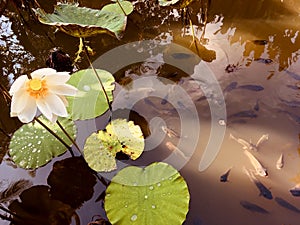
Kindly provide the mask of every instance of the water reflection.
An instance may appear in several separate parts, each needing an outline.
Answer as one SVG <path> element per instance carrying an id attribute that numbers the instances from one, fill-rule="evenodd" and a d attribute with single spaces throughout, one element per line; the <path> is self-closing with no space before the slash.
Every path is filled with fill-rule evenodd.
<path id="1" fill-rule="evenodd" d="M 201 133 L 196 151 L 186 167 L 181 171 L 189 185 L 192 198 L 189 215 L 185 224 L 227 224 L 228 215 L 237 224 L 273 224 L 278 221 L 285 223 L 295 223 L 298 219 L 299 202 L 287 191 L 299 183 L 299 140 L 298 136 L 300 120 L 299 85 L 300 76 L 299 43 L 299 27 L 298 15 L 300 7 L 299 1 L 251 0 L 226 0 L 192 2 L 190 10 L 198 51 L 193 41 L 191 28 L 184 22 L 179 9 L 161 8 L 152 1 L 136 2 L 135 7 L 136 11 L 129 16 L 127 30 L 121 42 L 106 36 L 98 36 L 89 39 L 91 46 L 95 51 L 94 59 L 111 49 L 124 43 L 139 40 L 152 39 L 166 43 L 174 42 L 190 49 L 201 57 L 215 74 L 223 91 L 229 116 L 221 119 L 223 126 L 227 124 L 227 131 L 220 154 L 210 169 L 199 174 L 198 165 L 208 140 L 211 129 L 210 121 L 211 117 L 207 100 L 214 100 L 213 86 L 205 86 L 211 95 L 207 98 L 201 89 L 200 81 L 190 77 L 199 62 L 189 53 L 168 48 L 160 57 L 166 61 L 170 60 L 179 65 L 187 65 L 188 74 L 166 63 L 150 62 L 140 62 L 121 69 L 115 74 L 117 82 L 134 92 L 134 86 L 126 85 L 139 77 L 156 76 L 158 81 L 172 80 L 186 91 L 194 102 L 201 118 Z M 28 224 L 22 219 L 27 218 L 30 224 L 49 224 L 50 218 L 59 224 L 69 224 L 76 208 L 82 207 L 78 212 L 83 224 L 90 222 L 93 215 L 98 213 L 103 215 L 99 203 L 94 201 L 104 189 L 96 185 L 94 191 L 95 179 L 80 158 L 69 158 L 55 163 L 48 179 L 49 186 L 34 186 L 23 193 L 10 207 L 24 218 L 16 217 L 16 224 Z M 11 5 L 0 18 L 1 29 L 0 44 L 0 62 L 2 70 L 1 84 L 7 89 L 15 77 L 44 66 L 50 50 L 54 47 L 60 47 L 73 58 L 78 40 L 61 33 L 37 23 L 22 6 L 18 11 Z M 146 152 L 137 164 L 144 165 L 154 160 L 163 160 L 169 156 L 170 152 L 165 145 L 166 140 L 177 142 L 176 138 L 164 137 L 161 127 L 153 126 L 153 120 L 160 116 L 165 119 L 167 126 L 180 133 L 181 127 L 176 109 L 183 105 L 182 109 L 190 109 L 177 100 L 174 108 L 168 102 L 170 97 L 165 93 L 159 98 L 149 98 L 147 90 L 142 91 L 145 100 L 137 102 L 131 116 L 140 122 L 145 136 L 162 138 L 163 142 L 150 152 Z M 230 132 L 236 132 L 248 140 L 251 136 L 255 140 L 265 133 L 270 133 L 270 140 L 257 155 L 268 168 L 270 176 L 263 181 L 267 188 L 271 187 L 275 197 L 272 201 L 260 198 L 256 188 L 242 172 L 243 166 L 251 167 L 239 146 L 235 145 L 228 138 Z M 0 159 L 6 154 L 9 135 L 21 124 L 9 117 L 9 105 L 4 96 L 0 96 L 1 113 L 0 120 L 1 128 L 7 135 L 2 133 Z M 285 164 L 280 172 L 275 167 L 275 163 L 282 152 L 286 153 Z M 49 165 L 44 170 L 43 178 L 37 177 L 31 179 L 37 184 L 46 184 L 45 178 L 51 170 Z M 83 5 L 98 8 L 105 2 L 87 1 L 78 1 Z M 229 182 L 220 182 L 220 176 L 231 167 Z M 41 0 L 41 4 L 49 13 L 52 8 L 51 4 Z M 181 136 L 192 135 L 193 121 L 188 121 L 188 133 Z M 14 176 L 18 179 L 25 176 L 26 172 L 19 170 Z M 113 114 L 117 117 L 129 111 L 120 111 Z M 166 82 L 162 84 L 164 90 L 172 86 Z M 84 62 L 77 64 L 78 68 L 86 68 Z M 11 174 L 1 174 L 1 179 L 6 178 Z M 150 54 L 150 49 L 140 49 Z M 184 151 L 190 151 L 187 143 Z M 114 60 L 110 69 L 116 66 Z M 138 112 L 145 117 L 137 116 Z"/>

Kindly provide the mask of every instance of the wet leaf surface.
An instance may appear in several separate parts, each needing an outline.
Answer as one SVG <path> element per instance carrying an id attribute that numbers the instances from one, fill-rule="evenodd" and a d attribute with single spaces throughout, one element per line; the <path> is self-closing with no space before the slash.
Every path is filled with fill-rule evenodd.
<path id="1" fill-rule="evenodd" d="M 9 209 L 19 215 L 14 217 L 14 225 L 59 225 L 70 225 L 72 216 L 76 212 L 70 206 L 63 203 L 57 200 L 51 199 L 49 193 L 49 186 L 39 185 L 41 186 L 34 186 L 24 191 L 20 196 L 20 201 L 18 200 L 13 201 L 9 206 Z"/>
<path id="2" fill-rule="evenodd" d="M 89 200 L 93 195 L 94 191 L 93 188 L 96 183 L 96 179 L 91 170 L 86 163 L 83 158 L 79 157 L 74 157 L 72 158 L 68 158 L 54 163 L 53 168 L 51 172 L 48 177 L 47 182 L 51 188 L 50 189 L 51 198 L 54 199 L 59 200 L 64 203 L 69 205 L 75 209 L 80 207 L 84 202 Z"/>
<path id="3" fill-rule="evenodd" d="M 117 119 L 112 121 L 109 125 L 107 125 L 106 129 L 109 134 L 113 136 L 116 136 L 119 141 L 122 145 L 122 147 L 121 151 L 128 155 L 129 155 L 132 160 L 136 160 L 142 153 L 144 149 L 144 139 L 143 134 L 140 127 L 136 125 L 131 121 L 127 122 L 126 119 Z"/>
<path id="4" fill-rule="evenodd" d="M 144 149 L 144 138 L 141 129 L 138 125 L 134 125 L 133 121 L 129 121 L 128 123 L 126 119 L 116 119 L 109 123 L 106 127 L 106 131 L 100 131 L 96 133 L 91 134 L 87 139 L 84 148 L 84 157 L 90 167 L 94 170 L 98 172 L 108 172 L 117 169 L 116 160 L 117 153 L 121 151 L 127 155 L 133 160 L 136 160 L 142 153 Z"/>
<path id="5" fill-rule="evenodd" d="M 134 8 L 133 4 L 131 2 L 127 1 L 119 1 L 119 5 L 118 3 L 109 4 L 104 6 L 101 10 L 103 11 L 112 12 L 120 14 L 124 14 L 125 11 L 126 15 L 127 15 L 131 14 Z M 122 9 L 120 8 L 122 7 Z M 124 9 L 124 13 L 123 11 Z M 121 7 L 120 6 L 121 4 Z"/>
<path id="6" fill-rule="evenodd" d="M 124 30 L 126 26 L 126 19 L 125 15 L 117 13 L 93 9 L 84 7 L 80 7 L 75 4 L 60 4 L 55 7 L 53 14 L 47 14 L 44 10 L 40 9 L 36 9 L 35 11 L 38 16 L 38 18 L 41 23 L 58 27 L 60 30 L 70 35 L 77 37 L 88 37 L 96 34 L 103 33 L 114 35 L 118 38 Z"/>
<path id="7" fill-rule="evenodd" d="M 105 204 L 105 210 L 109 219 L 112 224 L 126 225 L 131 224 L 135 224 L 139 225 L 150 224 L 163 225 L 168 224 L 177 225 L 181 225 L 185 219 L 188 210 L 190 197 L 187 184 L 175 168 L 165 163 L 160 162 L 158 163 L 154 163 L 144 168 L 132 166 L 127 167 L 118 172 L 118 173 L 112 180 L 106 191 Z"/>
<path id="8" fill-rule="evenodd" d="M 12 159 L 19 167 L 27 169 L 34 169 L 42 166 L 46 164 L 53 158 L 62 154 L 66 152 L 66 147 L 51 134 L 41 125 L 37 122 L 30 122 L 32 123 L 25 124 L 14 133 L 11 140 L 9 147 L 9 153 Z M 66 136 L 57 124 L 52 123 L 42 116 L 38 118 L 45 124 L 68 144 L 71 146 L 72 144 L 70 140 Z M 74 122 L 68 119 L 64 118 L 59 118 L 58 120 L 71 137 L 75 139 L 76 133 L 76 128 Z"/>
<path id="9" fill-rule="evenodd" d="M 75 86 L 78 90 L 76 97 L 67 97 L 69 104 L 68 110 L 73 120 L 80 120 L 91 119 L 101 115 L 106 112 L 109 108 L 104 94 L 98 79 L 92 69 L 88 69 L 84 70 L 81 70 L 73 74 L 68 82 L 68 84 Z M 97 72 L 103 84 L 107 94 L 110 102 L 113 100 L 113 96 L 112 92 L 116 85 L 112 83 L 115 81 L 113 75 L 107 71 L 98 69 L 97 68 Z"/>

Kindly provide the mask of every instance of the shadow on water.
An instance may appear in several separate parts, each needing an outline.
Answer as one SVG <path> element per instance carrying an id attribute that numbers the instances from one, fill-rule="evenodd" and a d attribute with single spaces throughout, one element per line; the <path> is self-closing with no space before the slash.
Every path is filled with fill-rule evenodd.
<path id="1" fill-rule="evenodd" d="M 163 8 L 151 1 L 136 2 L 134 12 L 128 18 L 128 25 L 123 39 L 119 41 L 106 35 L 98 35 L 88 40 L 95 53 L 92 57 L 94 60 L 107 51 L 123 44 L 134 41 L 152 39 L 168 43 L 173 42 L 188 48 L 197 53 L 214 73 L 224 94 L 228 116 L 225 121 L 227 128 L 220 153 L 210 168 L 200 173 L 197 168 L 211 131 L 211 114 L 208 102 L 214 100 L 213 95 L 205 97 L 202 88 L 212 88 L 190 77 L 199 61 L 194 61 L 190 54 L 172 49 L 165 51 L 162 59 L 174 58 L 179 64 L 190 63 L 190 74 L 172 66 L 161 62 L 141 62 L 129 65 L 115 73 L 118 88 L 126 87 L 129 91 L 136 91 L 133 84 L 137 78 L 155 75 L 162 84 L 164 89 L 169 90 L 176 86 L 183 88 L 194 102 L 201 121 L 201 132 L 196 149 L 192 157 L 181 171 L 189 186 L 191 197 L 190 210 L 185 224 L 227 225 L 230 217 L 232 225 L 247 224 L 275 224 L 275 222 L 297 224 L 300 206 L 297 197 L 292 196 L 288 190 L 300 183 L 299 166 L 299 137 L 300 111 L 299 92 L 300 70 L 299 51 L 300 45 L 298 36 L 300 25 L 298 18 L 300 4 L 298 0 L 282 1 L 269 0 L 263 1 L 204 0 L 190 4 L 191 19 L 195 28 L 197 50 L 191 35 L 190 27 L 183 28 L 184 20 L 179 9 L 169 7 Z M 14 224 L 80 224 L 88 224 L 95 215 L 106 216 L 101 207 L 103 203 L 101 196 L 105 187 L 98 183 L 90 170 L 80 157 L 69 158 L 68 154 L 58 158 L 30 175 L 25 171 L 10 164 L 7 152 L 10 135 L 22 124 L 9 116 L 9 101 L 5 95 L 1 93 L 0 134 L 1 145 L 0 152 L 0 178 L 7 183 L 21 179 L 33 180 L 33 185 L 21 194 L 19 199 L 14 199 L 7 203 L 8 208 L 16 213 Z M 14 80 L 21 75 L 45 66 L 51 49 L 58 47 L 69 54 L 73 60 L 77 50 L 78 40 L 52 28 L 38 23 L 32 13 L 31 7 L 36 6 L 34 1 L 1 1 L 0 8 L 0 39 L 1 89 L 8 89 Z M 133 164 L 142 165 L 167 158 L 171 151 L 166 147 L 166 142 L 179 143 L 178 137 L 184 139 L 193 132 L 182 134 L 178 109 L 188 111 L 190 106 L 177 100 L 175 105 L 169 104 L 171 93 L 160 98 L 149 97 L 148 90 L 138 90 L 133 96 L 142 95 L 143 99 L 135 104 L 131 112 L 126 109 L 113 112 L 116 117 L 129 117 L 142 127 L 146 140 L 163 140 L 152 151 L 146 152 Z M 259 151 L 253 153 L 268 169 L 269 176 L 265 178 L 257 177 L 277 197 L 273 200 L 265 199 L 259 195 L 256 187 L 242 171 L 243 167 L 251 168 L 252 165 L 244 155 L 240 145 L 228 138 L 231 133 L 248 141 L 259 139 L 261 135 L 268 133 L 270 138 Z M 99 9 L 108 2 L 86 1 L 78 1 L 80 5 Z M 168 137 L 163 131 L 157 117 L 162 118 L 166 126 L 172 129 L 176 134 Z M 56 1 L 37 1 L 47 12 L 51 12 Z M 276 170 L 275 163 L 282 152 L 284 156 L 284 167 L 280 170 Z M 231 167 L 227 182 L 220 182 L 220 176 Z M 80 69 L 88 67 L 83 59 L 75 66 Z M 119 156 L 125 163 L 132 164 L 130 160 Z M 163 77 L 176 83 L 165 83 Z M 103 121 L 97 124 L 97 128 L 103 127 Z M 194 121 L 186 121 L 192 128 Z M 188 146 L 181 151 L 188 151 Z"/>

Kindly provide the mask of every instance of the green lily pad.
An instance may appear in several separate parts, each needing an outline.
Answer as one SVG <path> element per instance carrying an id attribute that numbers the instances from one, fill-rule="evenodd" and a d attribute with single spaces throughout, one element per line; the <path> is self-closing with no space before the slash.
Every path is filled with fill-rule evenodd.
<path id="1" fill-rule="evenodd" d="M 80 120 L 91 119 L 101 115 L 106 112 L 109 108 L 105 95 L 102 89 L 98 79 L 92 69 L 88 69 L 84 70 L 81 70 L 73 74 L 72 75 L 68 82 L 68 84 L 72 85 L 78 89 L 77 95 L 73 97 L 67 97 L 69 103 L 68 110 L 70 115 L 73 120 Z M 109 101 L 112 102 L 113 98 L 112 90 L 113 91 L 115 87 L 114 81 L 115 80 L 112 74 L 107 71 L 103 70 L 97 69 L 97 72 L 103 84 L 105 89 L 108 96 Z"/>
<path id="2" fill-rule="evenodd" d="M 187 185 L 185 181 L 178 171 L 168 164 L 160 162 L 156 162 L 144 168 L 132 166 L 122 169 L 112 180 L 106 191 L 104 205 L 107 216 L 109 220 L 112 224 L 125 225 L 131 224 L 140 225 L 148 224 L 163 225 L 169 224 L 176 225 L 181 225 L 184 221 L 189 208 L 189 203 L 190 197 Z"/>
<path id="3" fill-rule="evenodd" d="M 140 127 L 136 125 L 131 121 L 127 122 L 126 119 L 116 119 L 106 126 L 106 131 L 100 131 L 96 133 L 91 134 L 87 139 L 84 148 L 84 157 L 89 166 L 94 170 L 98 172 L 109 172 L 117 168 L 115 158 L 117 153 L 121 151 L 130 156 L 134 160 L 138 158 L 142 153 L 144 149 L 144 141 L 143 134 Z"/>
<path id="4" fill-rule="evenodd" d="M 120 151 L 122 147 L 120 143 L 117 139 L 116 137 L 112 136 L 107 133 L 103 131 L 99 131 L 98 133 L 94 133 L 87 138 L 86 141 L 83 154 L 85 159 L 89 166 L 89 167 L 98 172 L 108 172 L 116 169 L 116 161 L 115 159 L 116 153 Z"/>
<path id="5" fill-rule="evenodd" d="M 143 134 L 140 127 L 138 125 L 134 125 L 133 121 L 131 121 L 127 122 L 126 119 L 115 119 L 117 120 L 113 120 L 110 124 L 108 124 L 106 128 L 107 132 L 113 136 L 116 136 L 122 145 L 122 150 L 125 154 L 129 155 L 132 160 L 136 160 L 142 153 L 144 149 L 144 139 Z"/>
<path id="6" fill-rule="evenodd" d="M 42 166 L 48 163 L 53 158 L 62 154 L 66 152 L 67 148 L 43 127 L 37 122 L 30 122 L 32 123 L 25 124 L 14 133 L 11 140 L 9 147 L 9 153 L 13 161 L 19 166 L 26 169 L 34 169 Z M 57 124 L 51 122 L 42 116 L 38 118 L 60 137 L 71 147 L 72 143 L 60 129 Z M 59 118 L 58 120 L 71 137 L 75 139 L 76 132 L 76 128 L 74 122 L 68 119 L 64 118 Z"/>
<path id="7" fill-rule="evenodd" d="M 88 37 L 97 34 L 101 33 L 105 33 L 120 37 L 121 33 L 125 30 L 126 24 L 126 16 L 123 14 L 99 10 L 83 7 L 79 7 L 75 4 L 60 4 L 55 6 L 54 12 L 51 14 L 47 14 L 44 10 L 40 9 L 34 9 L 35 13 L 37 14 L 38 18 L 41 23 L 58 27 L 62 31 L 70 35 L 77 37 Z"/>
<path id="8" fill-rule="evenodd" d="M 120 5 L 117 3 L 110 4 L 106 5 L 101 9 L 102 11 L 113 12 L 121 14 L 124 14 L 125 11 L 126 15 L 128 15 L 133 11 L 134 7 L 132 3 L 128 1 L 119 1 Z M 122 7 L 122 9 L 120 8 Z M 123 11 L 124 9 L 124 13 Z M 121 4 L 121 7 L 120 6 Z"/>
<path id="9" fill-rule="evenodd" d="M 159 5 L 162 6 L 169 6 L 177 3 L 179 0 L 159 0 Z"/>

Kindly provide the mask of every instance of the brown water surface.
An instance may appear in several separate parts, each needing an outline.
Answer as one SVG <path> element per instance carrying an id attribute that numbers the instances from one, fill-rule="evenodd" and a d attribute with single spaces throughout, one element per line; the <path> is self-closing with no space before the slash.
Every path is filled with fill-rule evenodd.
<path id="1" fill-rule="evenodd" d="M 153 2 L 135 2 L 135 11 L 129 16 L 126 31 L 122 40 L 118 40 L 106 35 L 99 35 L 88 40 L 95 53 L 93 61 L 109 50 L 126 43 L 151 39 L 154 45 L 158 43 L 175 43 L 190 49 L 201 57 L 201 61 L 177 48 L 170 48 L 156 55 L 148 49 L 139 50 L 151 54 L 147 60 L 132 63 L 123 68 L 117 69 L 113 65 L 106 69 L 113 71 L 118 83 L 114 95 L 113 109 L 128 108 L 138 113 L 142 117 L 132 116 L 142 124 L 144 133 L 150 134 L 146 140 L 146 152 L 136 162 L 123 161 L 135 165 L 146 165 L 155 161 L 167 161 L 179 169 L 188 184 L 191 195 L 190 209 L 185 225 L 266 225 L 299 224 L 299 217 L 300 208 L 299 197 L 292 196 L 289 190 L 300 182 L 299 134 L 300 130 L 300 62 L 299 58 L 300 2 L 296 0 L 226 0 L 203 0 L 192 4 L 190 8 L 198 49 L 192 41 L 191 28 L 184 29 L 180 12 L 176 9 L 159 7 Z M 77 50 L 78 40 L 47 26 L 39 24 L 31 15 L 29 8 L 33 6 L 33 2 L 23 7 L 20 1 L 11 1 L 3 8 L 0 20 L 0 62 L 2 70 L 1 85 L 8 89 L 14 80 L 21 75 L 44 66 L 50 50 L 54 47 L 60 47 L 73 58 Z M 25 170 L 13 167 L 8 161 L 7 148 L 8 136 L 21 125 L 17 119 L 9 118 L 9 100 L 2 94 L 0 100 L 1 107 L 0 128 L 4 131 L 0 135 L 1 140 L 0 159 L 0 179 L 5 182 L 26 179 L 32 180 L 35 185 L 47 185 L 47 179 L 55 164 L 59 168 L 69 167 L 68 161 L 63 161 L 71 158 L 68 153 L 39 168 L 34 175 Z M 105 217 L 101 201 L 96 201 L 105 187 L 99 182 L 94 186 L 93 178 L 89 178 L 85 194 L 76 199 L 76 193 L 63 203 L 54 202 L 47 194 L 47 186 L 38 186 L 28 191 L 31 196 L 40 193 L 48 202 L 52 211 L 57 205 L 61 206 L 66 214 L 72 216 L 73 210 L 70 205 L 75 208 L 82 224 L 88 224 L 94 215 L 101 215 Z M 268 171 L 268 177 L 255 176 L 272 192 L 273 200 L 259 196 L 259 190 L 243 171 L 243 167 L 253 169 L 240 144 L 229 138 L 230 134 L 255 143 L 263 134 L 269 134 L 269 139 L 260 147 L 258 152 L 252 152 Z M 212 119 L 214 115 L 222 123 L 227 123 L 219 154 L 207 170 L 199 172 L 199 163 L 207 144 L 212 137 Z M 214 94 L 214 86 L 195 78 L 194 73 L 199 64 L 204 65 L 215 77 L 224 93 L 227 118 L 217 117 L 209 106 L 210 101 L 220 101 Z M 81 148 L 84 144 L 85 138 L 93 131 L 104 128 L 107 122 L 107 114 L 93 122 L 78 122 L 79 132 L 77 141 Z M 72 169 L 66 171 L 67 177 L 74 177 L 73 181 L 61 182 L 63 187 L 79 185 L 75 178 L 86 171 L 80 159 L 74 159 L 74 164 L 79 165 L 80 170 Z M 170 151 L 165 144 L 167 140 L 181 147 L 181 151 L 190 158 L 186 163 L 180 154 L 175 154 L 169 159 Z M 269 213 L 255 212 L 243 207 L 240 203 L 245 201 L 256 204 Z M 161 125 L 165 125 L 178 133 L 180 137 L 166 137 L 162 131 Z M 275 197 L 284 199 L 299 210 L 293 211 L 289 206 L 284 207 L 275 201 Z M 79 1 L 80 5 L 96 8 L 102 7 L 95 1 Z M 276 169 L 276 162 L 282 152 L 284 156 L 284 167 L 280 170 Z M 140 89 L 139 78 L 154 78 L 151 82 L 147 83 L 146 88 Z M 221 182 L 219 177 L 231 168 L 227 182 Z M 54 3 L 38 2 L 50 12 Z M 182 93 L 173 89 L 185 90 L 189 97 L 189 101 L 185 101 Z M 178 67 L 163 63 L 173 58 L 177 63 Z M 87 68 L 84 58 L 77 66 L 78 69 Z M 192 116 L 182 119 L 181 115 L 191 115 L 195 109 L 197 114 L 197 120 Z M 130 88 L 125 89 L 126 94 L 121 95 L 124 85 L 131 81 Z M 180 65 L 189 65 L 189 71 L 183 71 Z M 168 92 L 167 103 L 161 102 Z M 0 224 L 10 224 L 1 220 Z M 69 223 L 60 221 L 62 225 Z M 200 133 L 196 132 L 199 125 Z M 72 224 L 76 224 L 73 217 Z"/>

